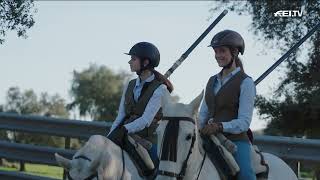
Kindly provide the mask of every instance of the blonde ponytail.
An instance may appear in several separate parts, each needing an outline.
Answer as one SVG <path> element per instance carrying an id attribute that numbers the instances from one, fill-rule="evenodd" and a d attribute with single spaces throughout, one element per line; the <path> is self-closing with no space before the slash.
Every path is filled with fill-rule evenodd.
<path id="1" fill-rule="evenodd" d="M 244 74 L 244 70 L 242 62 L 238 56 L 237 57 L 236 55 L 235 60 L 236 67 L 240 67 L 241 70 Z"/>

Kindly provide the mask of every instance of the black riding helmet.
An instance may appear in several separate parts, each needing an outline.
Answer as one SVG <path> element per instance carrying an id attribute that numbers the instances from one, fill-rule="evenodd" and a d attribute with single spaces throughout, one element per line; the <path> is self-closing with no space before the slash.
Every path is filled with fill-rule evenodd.
<path id="1" fill-rule="evenodd" d="M 234 47 L 238 49 L 241 54 L 243 55 L 245 47 L 244 41 L 241 35 L 238 33 L 234 31 L 230 30 L 225 30 L 218 33 L 213 37 L 209 46 L 207 47 L 211 47 L 213 48 L 217 47 L 222 46 Z"/>
<path id="2" fill-rule="evenodd" d="M 149 59 L 149 63 L 148 67 L 153 68 L 158 66 L 160 61 L 160 53 L 157 47 L 151 43 L 147 42 L 140 42 L 136 44 L 130 49 L 129 53 L 124 53 L 128 55 L 133 55 L 139 57 L 141 60 L 142 61 L 145 59 Z"/>

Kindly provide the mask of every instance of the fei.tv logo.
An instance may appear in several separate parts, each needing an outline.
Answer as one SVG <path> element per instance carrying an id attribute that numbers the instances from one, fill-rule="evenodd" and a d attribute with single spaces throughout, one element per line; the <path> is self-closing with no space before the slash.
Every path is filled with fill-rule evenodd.
<path id="1" fill-rule="evenodd" d="M 298 11 L 300 10 L 280 10 L 275 13 L 274 14 L 275 17 L 295 17 L 299 16 L 297 17 L 302 17 L 302 10 Z"/>

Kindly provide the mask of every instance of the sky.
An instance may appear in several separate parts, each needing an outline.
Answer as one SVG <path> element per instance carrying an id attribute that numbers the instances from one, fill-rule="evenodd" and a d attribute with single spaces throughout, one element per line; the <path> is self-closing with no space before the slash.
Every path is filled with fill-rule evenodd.
<path id="1" fill-rule="evenodd" d="M 6 93 L 9 87 L 17 86 L 22 90 L 33 89 L 36 93 L 47 92 L 52 95 L 57 93 L 70 103 L 71 99 L 68 92 L 71 86 L 72 74 L 74 70 L 81 71 L 93 63 L 106 66 L 117 72 L 121 70 L 129 71 L 129 57 L 125 55 L 136 42 L 147 41 L 156 45 L 160 51 L 161 61 L 157 69 L 160 73 L 165 73 L 214 20 L 224 9 L 220 9 L 210 14 L 209 9 L 214 6 L 214 2 L 198 1 L 178 1 L 174 2 L 164 1 L 121 1 L 117 2 L 111 1 L 34 1 L 38 12 L 34 15 L 35 25 L 27 31 L 28 39 L 18 38 L 15 32 L 8 32 L 5 43 L 0 46 L 0 104 L 4 104 Z M 240 16 L 233 12 L 229 12 L 204 39 L 194 50 L 178 69 L 171 75 L 170 79 L 174 85 L 174 94 L 178 95 L 182 103 L 188 103 L 204 89 L 209 77 L 221 71 L 215 60 L 213 50 L 208 47 L 212 37 L 218 32 L 227 29 L 235 30 L 243 36 L 246 45 L 244 55 L 240 56 L 247 74 L 255 80 L 277 60 L 281 55 L 275 46 L 273 50 L 262 52 L 265 47 L 264 43 L 258 40 L 251 30 L 251 15 Z M 272 96 L 272 90 L 276 88 L 279 80 L 284 74 L 281 67 L 272 73 L 257 86 L 257 94 L 261 94 L 268 98 Z M 257 114 L 256 110 L 250 127 L 255 130 L 263 128 L 266 124 Z"/>

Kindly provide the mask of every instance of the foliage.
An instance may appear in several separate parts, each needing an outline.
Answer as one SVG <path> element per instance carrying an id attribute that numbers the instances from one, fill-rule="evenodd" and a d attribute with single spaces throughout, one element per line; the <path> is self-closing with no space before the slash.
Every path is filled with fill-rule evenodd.
<path id="1" fill-rule="evenodd" d="M 27 37 L 26 33 L 27 29 L 31 28 L 34 24 L 35 22 L 33 18 L 33 15 L 36 11 L 34 7 L 33 0 L 0 0 L 0 44 L 1 44 L 5 41 L 4 38 L 5 37 L 7 32 L 15 30 L 17 33 L 18 37 L 22 37 L 26 38 Z"/>
<path id="2" fill-rule="evenodd" d="M 78 108 L 81 116 L 89 115 L 92 119 L 97 120 L 111 121 L 114 120 L 117 114 L 119 104 L 122 94 L 122 92 L 125 82 L 127 82 L 129 77 L 128 73 L 122 72 L 116 73 L 107 67 L 103 65 L 99 66 L 95 64 L 91 64 L 90 67 L 80 72 L 76 71 L 73 72 L 73 78 L 70 93 L 74 100 L 68 105 L 69 110 L 70 109 Z"/>

